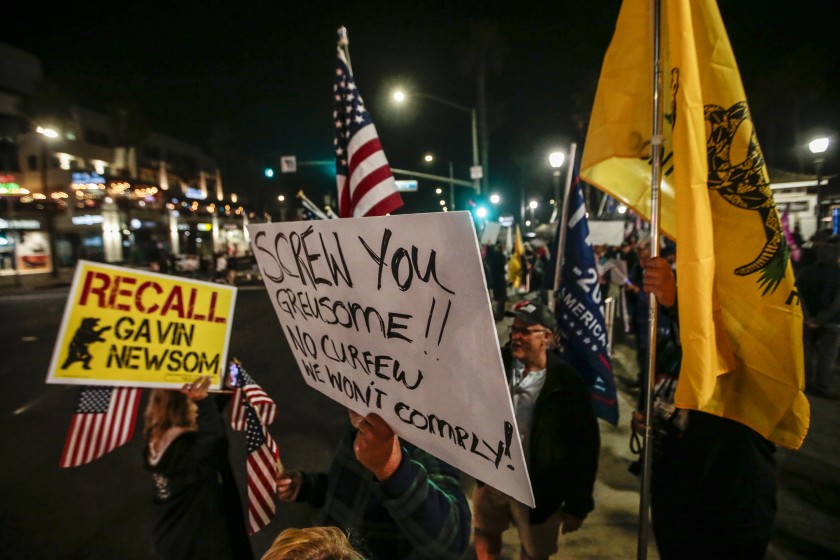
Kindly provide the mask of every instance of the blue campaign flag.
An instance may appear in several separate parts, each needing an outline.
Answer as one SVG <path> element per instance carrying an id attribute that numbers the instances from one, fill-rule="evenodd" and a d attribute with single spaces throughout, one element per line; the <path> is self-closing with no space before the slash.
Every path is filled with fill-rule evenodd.
<path id="1" fill-rule="evenodd" d="M 594 409 L 597 416 L 616 427 L 619 414 L 613 370 L 608 349 L 608 339 L 594 254 L 589 239 L 589 231 L 585 204 L 579 179 L 576 176 L 569 193 L 569 211 L 559 290 L 555 309 L 558 333 L 562 344 L 561 354 L 581 375 L 589 387 Z M 558 231 L 555 237 L 555 248 L 560 236 Z"/>

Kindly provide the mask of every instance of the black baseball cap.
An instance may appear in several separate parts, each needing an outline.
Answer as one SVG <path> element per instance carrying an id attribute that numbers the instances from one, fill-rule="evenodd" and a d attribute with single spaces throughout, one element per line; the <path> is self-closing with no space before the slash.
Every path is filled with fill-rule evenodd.
<path id="1" fill-rule="evenodd" d="M 554 315 L 548 307 L 538 301 L 533 301 L 523 300 L 516 304 L 513 311 L 506 312 L 507 316 L 514 317 L 527 324 L 539 324 L 553 331 L 556 325 Z"/>

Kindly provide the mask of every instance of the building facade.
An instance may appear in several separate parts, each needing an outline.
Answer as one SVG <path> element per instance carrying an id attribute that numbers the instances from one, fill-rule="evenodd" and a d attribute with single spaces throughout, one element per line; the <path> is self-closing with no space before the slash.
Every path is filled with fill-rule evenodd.
<path id="1" fill-rule="evenodd" d="M 214 254 L 243 255 L 249 251 L 246 208 L 237 203 L 236 194 L 226 195 L 216 163 L 195 146 L 155 132 L 143 134 L 140 140 L 130 143 L 118 140 L 112 117 L 85 108 L 69 107 L 58 116 L 47 113 L 27 114 L 25 106 L 38 96 L 38 86 L 43 77 L 39 60 L 11 46 L 0 44 L 0 241 L 0 275 L 53 272 L 59 266 L 74 266 L 79 259 L 144 266 L 176 261 L 184 255 L 193 255 L 197 261 L 212 262 Z"/>

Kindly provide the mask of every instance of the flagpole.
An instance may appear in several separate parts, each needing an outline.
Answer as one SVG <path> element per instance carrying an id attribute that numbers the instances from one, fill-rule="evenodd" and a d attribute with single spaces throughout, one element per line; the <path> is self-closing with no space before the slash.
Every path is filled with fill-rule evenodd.
<path id="1" fill-rule="evenodd" d="M 650 530 L 650 485 L 652 465 L 652 405 L 656 355 L 658 305 L 655 296 L 652 292 L 649 296 L 648 317 L 648 345 L 647 370 L 643 376 L 644 404 L 644 443 L 642 453 L 642 467 L 637 558 L 643 560 L 647 558 L 648 541 Z M 653 42 L 653 93 L 652 97 L 653 111 L 651 145 L 651 235 L 650 244 L 651 258 L 659 256 L 659 200 L 661 176 L 661 162 L 663 138 L 662 132 L 661 97 L 661 0 L 651 0 L 651 11 Z"/>
<path id="2" fill-rule="evenodd" d="M 568 161 L 569 162 L 564 189 L 559 233 L 558 238 L 558 244 L 556 248 L 554 281 L 553 292 L 555 296 L 559 289 L 562 267 L 562 259 L 565 247 L 566 231 L 568 223 L 568 217 L 569 195 L 576 158 L 576 143 L 572 142 L 570 146 Z"/>
<path id="3" fill-rule="evenodd" d="M 349 50 L 349 39 L 346 27 L 342 26 L 337 29 L 338 35 L 338 47 L 343 51 L 346 61 L 347 66 L 350 71 L 351 75 L 353 74 L 352 67 L 350 59 Z"/>

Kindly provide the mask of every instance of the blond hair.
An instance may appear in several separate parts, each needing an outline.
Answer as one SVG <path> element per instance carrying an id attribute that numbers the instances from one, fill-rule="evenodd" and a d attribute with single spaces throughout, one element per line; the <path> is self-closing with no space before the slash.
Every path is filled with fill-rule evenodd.
<path id="1" fill-rule="evenodd" d="M 263 556 L 261 560 L 364 560 L 363 556 L 354 549 L 347 535 L 340 528 L 329 526 L 331 527 L 290 528 L 283 530 Z"/>
<path id="2" fill-rule="evenodd" d="M 197 406 L 183 394 L 176 390 L 154 389 L 150 393 L 148 403 L 144 415 L 144 438 L 149 443 L 157 441 L 171 428 L 197 429 L 196 419 L 197 415 Z"/>

